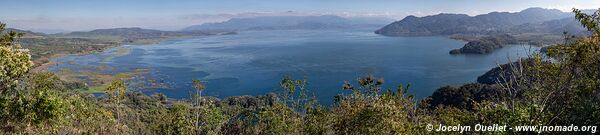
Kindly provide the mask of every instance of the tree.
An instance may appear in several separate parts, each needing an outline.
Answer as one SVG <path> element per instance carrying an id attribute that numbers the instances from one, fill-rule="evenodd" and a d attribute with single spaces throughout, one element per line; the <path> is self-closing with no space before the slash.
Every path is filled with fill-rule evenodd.
<path id="1" fill-rule="evenodd" d="M 120 108 L 121 101 L 125 98 L 126 87 L 123 81 L 121 80 L 116 80 L 112 82 L 111 85 L 106 88 L 106 93 L 109 97 L 110 101 L 111 101 L 114 103 L 116 112 L 117 114 L 117 124 L 120 128 L 120 116 L 121 116 L 119 108 Z"/>
<path id="2" fill-rule="evenodd" d="M 173 133 L 170 134 L 183 134 L 181 135 L 190 134 L 194 134 L 194 129 L 193 124 L 191 119 L 190 121 L 188 115 L 190 111 L 188 108 L 190 108 L 184 104 L 175 104 L 171 110 L 170 111 L 171 114 L 173 118 L 171 122 L 172 125 L 171 125 Z"/>
<path id="3" fill-rule="evenodd" d="M 0 93 L 15 87 L 18 82 L 17 79 L 21 77 L 27 73 L 33 65 L 31 61 L 31 57 L 27 49 L 22 49 L 18 43 L 18 39 L 24 34 L 11 31 L 12 32 L 3 32 L 6 25 L 0 22 L 0 33 L 5 33 L 0 36 Z"/>
<path id="4" fill-rule="evenodd" d="M 369 75 L 369 76 L 357 79 L 359 86 L 355 87 L 348 82 L 344 82 L 343 89 L 352 91 L 352 95 L 342 95 L 337 97 L 336 102 L 332 109 L 332 113 L 334 118 L 332 125 L 335 134 L 413 134 L 418 133 L 421 128 L 417 124 L 416 103 L 413 95 L 408 94 L 409 84 L 405 87 L 401 85 L 394 91 L 388 89 L 383 92 L 381 87 L 384 82 L 383 78 L 379 78 Z"/>
<path id="5" fill-rule="evenodd" d="M 202 92 L 205 88 L 205 84 L 200 81 L 201 80 L 196 79 L 192 80 L 192 86 L 193 86 L 195 90 L 195 94 L 192 96 L 194 103 L 194 110 L 196 111 L 196 115 L 195 118 L 196 122 L 195 125 L 196 129 L 200 129 L 201 124 L 200 119 L 201 109 L 200 109 L 202 97 Z"/>
<path id="6" fill-rule="evenodd" d="M 538 54 L 534 54 L 530 58 L 518 61 L 518 63 L 510 63 L 506 69 L 511 74 L 499 74 L 498 86 L 501 88 L 496 97 L 500 97 L 498 101 L 489 100 L 485 102 L 475 103 L 475 111 L 478 116 L 481 116 L 477 123 L 488 124 L 497 123 L 511 125 L 596 125 L 600 124 L 600 73 L 600 9 L 590 15 L 583 13 L 577 9 L 573 9 L 576 19 L 587 29 L 590 34 L 582 37 L 576 37 L 565 35 L 565 42 L 548 48 L 546 55 Z"/>

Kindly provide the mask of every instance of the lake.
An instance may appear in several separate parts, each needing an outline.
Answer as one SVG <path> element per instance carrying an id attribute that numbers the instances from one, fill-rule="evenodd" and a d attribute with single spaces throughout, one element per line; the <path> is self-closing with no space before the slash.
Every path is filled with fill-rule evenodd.
<path id="1" fill-rule="evenodd" d="M 344 81 L 354 82 L 357 78 L 371 74 L 385 79 L 385 88 L 395 89 L 401 84 L 411 84 L 410 92 L 419 98 L 431 95 L 437 88 L 447 85 L 459 85 L 475 81 L 477 77 L 499 64 L 507 63 L 509 59 L 516 60 L 540 48 L 523 45 L 514 45 L 499 49 L 490 54 L 480 55 L 449 55 L 449 51 L 463 46 L 465 42 L 450 39 L 446 37 L 387 37 L 374 34 L 371 30 L 273 30 L 269 31 L 243 31 L 236 35 L 223 35 L 166 40 L 158 44 L 150 45 L 125 45 L 98 53 L 83 55 L 68 55 L 52 59 L 59 64 L 49 67 L 50 72 L 75 72 L 86 69 L 107 74 L 116 74 L 144 69 L 148 70 L 132 80 L 129 86 L 149 94 L 161 92 L 171 98 L 186 98 L 190 95 L 192 79 L 201 79 L 207 84 L 205 95 L 220 97 L 243 95 L 262 95 L 279 89 L 278 84 L 282 77 L 288 75 L 296 79 L 307 79 L 310 88 L 321 103 L 330 104 L 334 96 L 344 92 L 341 88 Z M 86 74 L 81 73 L 76 77 L 86 80 Z M 138 88 L 134 80 L 146 85 Z"/>

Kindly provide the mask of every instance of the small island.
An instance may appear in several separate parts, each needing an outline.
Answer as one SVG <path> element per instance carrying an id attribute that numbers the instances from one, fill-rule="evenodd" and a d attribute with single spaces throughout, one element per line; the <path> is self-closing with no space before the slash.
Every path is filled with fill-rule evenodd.
<path id="1" fill-rule="evenodd" d="M 452 50 L 448 53 L 453 54 L 483 54 L 490 53 L 496 49 L 504 47 L 506 45 L 513 44 L 517 44 L 518 42 L 516 38 L 510 35 L 506 34 L 502 34 L 500 35 L 486 36 L 486 37 L 471 39 L 462 39 L 464 40 L 468 40 L 468 44 L 467 42 L 462 48 Z"/>

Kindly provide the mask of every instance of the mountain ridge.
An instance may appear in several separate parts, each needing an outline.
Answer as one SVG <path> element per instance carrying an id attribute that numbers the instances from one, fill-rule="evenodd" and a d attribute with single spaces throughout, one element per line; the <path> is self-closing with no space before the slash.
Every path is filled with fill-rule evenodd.
<path id="1" fill-rule="evenodd" d="M 198 25 L 194 25 L 187 27 L 183 29 L 184 31 L 197 30 L 263 30 L 286 29 L 335 29 L 350 28 L 364 26 L 374 26 L 379 27 L 384 25 L 392 21 L 388 19 L 373 17 L 342 17 L 334 15 L 321 15 L 317 16 L 263 16 L 248 18 L 233 18 L 226 21 L 220 22 L 210 23 L 206 23 Z"/>
<path id="2" fill-rule="evenodd" d="M 451 50 L 449 54 L 485 54 L 509 44 L 523 43 L 533 45 L 549 45 L 558 43 L 562 40 L 563 34 L 566 30 L 567 34 L 579 36 L 589 34 L 574 17 L 574 13 L 560 11 L 556 9 L 534 8 L 529 8 L 521 11 L 512 13 L 506 12 L 494 12 L 473 16 L 469 16 L 465 14 L 440 13 L 440 14 L 421 17 L 412 16 L 408 16 L 403 19 L 387 25 L 375 31 L 376 34 L 387 36 L 449 36 L 454 39 L 468 41 L 462 48 Z M 594 12 L 591 10 L 584 10 L 584 12 Z"/>
<path id="3" fill-rule="evenodd" d="M 388 36 L 431 36 L 442 35 L 465 34 L 490 34 L 507 33 L 515 26 L 530 23 L 537 23 L 570 17 L 571 17 L 573 13 L 565 12 L 555 9 L 533 8 L 529 8 L 518 12 L 511 13 L 507 12 L 490 12 L 490 13 L 473 16 L 469 16 L 465 14 L 458 14 L 444 13 L 422 17 L 408 16 L 403 19 L 387 25 L 375 31 L 376 34 Z"/>

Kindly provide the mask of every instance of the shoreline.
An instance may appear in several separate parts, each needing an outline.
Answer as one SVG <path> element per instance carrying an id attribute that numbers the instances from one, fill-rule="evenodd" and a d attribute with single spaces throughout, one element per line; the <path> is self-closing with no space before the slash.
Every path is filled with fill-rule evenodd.
<path id="1" fill-rule="evenodd" d="M 94 70 L 87 69 L 82 73 L 65 71 L 59 72 L 52 72 L 60 78 L 60 80 L 71 82 L 80 82 L 86 84 L 86 89 L 80 89 L 81 92 L 88 93 L 97 93 L 103 90 L 107 86 L 106 82 L 110 82 L 116 79 L 124 80 L 125 81 L 138 79 L 142 76 L 148 72 L 148 69 L 136 69 L 135 71 L 127 72 L 123 72 L 115 74 L 110 74 L 99 72 L 94 72 Z M 202 36 L 180 36 L 176 37 L 172 37 L 156 39 L 147 39 L 143 41 L 153 41 L 151 42 L 135 42 L 127 43 L 121 42 L 117 44 L 104 46 L 100 49 L 90 50 L 83 50 L 82 52 L 72 53 L 60 53 L 54 54 L 47 56 L 43 56 L 34 60 L 32 60 L 34 64 L 33 68 L 30 71 L 31 73 L 48 72 L 49 67 L 54 66 L 61 63 L 53 60 L 54 59 L 60 57 L 68 56 L 83 55 L 87 55 L 95 53 L 102 53 L 110 49 L 121 47 L 125 45 L 130 45 L 134 46 L 143 45 L 157 45 L 164 41 L 169 40 L 186 38 L 197 37 L 204 37 Z M 72 77 L 78 75 L 83 75 L 87 76 L 92 79 L 84 79 L 82 80 Z M 206 35 L 211 36 L 221 35 L 223 34 L 217 34 L 213 35 Z M 147 86 L 150 87 L 159 87 L 157 86 Z"/>
<path id="2" fill-rule="evenodd" d="M 147 41 L 135 41 L 127 43 L 125 43 L 122 41 L 120 42 L 116 45 L 108 45 L 104 47 L 99 50 L 93 50 L 75 53 L 63 53 L 53 54 L 49 56 L 45 56 L 37 59 L 31 59 L 34 64 L 32 71 L 36 72 L 45 71 L 47 70 L 50 65 L 54 64 L 58 64 L 57 62 L 53 61 L 52 60 L 52 59 L 68 55 L 85 55 L 95 53 L 100 53 L 105 51 L 109 49 L 120 47 L 124 45 L 152 45 L 159 44 L 164 41 L 173 39 L 177 39 L 195 37 L 203 37 L 201 36 L 180 36 L 176 37 L 157 38 L 153 39 L 143 39 Z M 206 35 L 208 36 L 225 35 L 223 34 L 216 34 L 214 35 Z"/>
<path id="3" fill-rule="evenodd" d="M 120 45 L 109 45 L 99 50 L 86 51 L 77 53 L 62 53 L 54 54 L 40 58 L 32 60 L 32 61 L 34 64 L 33 68 L 30 71 L 37 72 L 47 71 L 48 67 L 54 64 L 58 64 L 58 62 L 52 61 L 52 59 L 68 55 L 85 55 L 89 54 L 102 52 L 108 49 L 114 48 L 122 46 L 122 44 L 118 44 Z M 46 61 L 44 63 L 44 60 L 48 60 Z"/>

